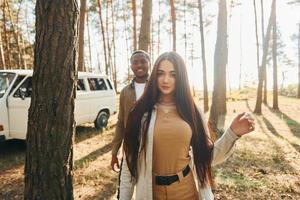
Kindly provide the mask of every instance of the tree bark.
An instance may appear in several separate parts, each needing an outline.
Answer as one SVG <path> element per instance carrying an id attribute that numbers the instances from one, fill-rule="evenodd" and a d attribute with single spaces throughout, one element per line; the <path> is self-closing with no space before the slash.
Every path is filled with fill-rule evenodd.
<path id="1" fill-rule="evenodd" d="M 200 23 L 200 27 L 201 45 L 201 53 L 202 59 L 203 77 L 203 88 L 204 106 L 204 112 L 206 112 L 209 110 L 208 101 L 208 93 L 207 78 L 206 63 L 205 46 L 204 32 L 203 21 L 202 4 L 202 0 L 198 0 L 199 18 Z"/>
<path id="2" fill-rule="evenodd" d="M 136 20 L 136 0 L 132 0 L 132 7 L 133 23 L 133 49 L 136 50 L 137 50 L 137 35 Z"/>
<path id="3" fill-rule="evenodd" d="M 274 9 L 272 18 L 272 22 L 273 30 L 272 29 L 273 43 L 272 53 L 273 63 L 273 109 L 279 109 L 278 102 L 278 92 L 277 69 L 277 38 L 276 13 L 276 0 L 274 0 L 274 5 L 273 9 Z"/>
<path id="4" fill-rule="evenodd" d="M 36 31 L 34 55 L 34 71 L 32 81 L 33 88 L 30 108 L 28 118 L 27 143 L 25 169 L 25 185 L 24 200 L 40 199 L 42 200 L 59 199 L 73 199 L 73 145 L 75 128 L 74 113 L 74 100 L 76 93 L 76 78 L 78 38 L 78 16 L 79 12 L 76 0 L 57 0 L 47 1 L 37 0 L 36 5 Z"/>
<path id="5" fill-rule="evenodd" d="M 259 114 L 261 114 L 262 95 L 263 84 L 264 80 L 267 57 L 269 45 L 270 36 L 271 32 L 272 24 L 273 9 L 274 3 L 275 0 L 273 0 L 272 3 L 272 7 L 270 16 L 269 20 L 266 34 L 264 39 L 263 48 L 264 46 L 262 61 L 261 66 L 259 72 L 259 79 L 257 91 L 256 105 L 255 106 L 254 113 Z"/>
<path id="6" fill-rule="evenodd" d="M 173 51 L 176 51 L 176 16 L 175 9 L 174 0 L 170 0 L 171 13 L 172 29 L 173 46 Z"/>
<path id="7" fill-rule="evenodd" d="M 141 25 L 139 37 L 139 49 L 143 50 L 147 52 L 150 44 L 150 29 L 152 10 L 152 0 L 143 0 L 142 15 Z"/>
<path id="8" fill-rule="evenodd" d="M 80 0 L 80 10 L 79 27 L 79 42 L 78 59 L 78 71 L 86 71 L 84 64 L 84 36 L 85 24 L 86 6 L 86 0 Z"/>
<path id="9" fill-rule="evenodd" d="M 219 0 L 219 10 L 218 17 L 217 34 L 217 38 L 215 47 L 214 62 L 214 84 L 212 102 L 209 119 L 209 122 L 212 134 L 212 138 L 214 139 L 214 134 L 218 133 L 218 130 L 223 129 L 225 121 L 226 109 L 226 69 L 228 58 L 227 35 L 227 15 L 226 0 Z"/>

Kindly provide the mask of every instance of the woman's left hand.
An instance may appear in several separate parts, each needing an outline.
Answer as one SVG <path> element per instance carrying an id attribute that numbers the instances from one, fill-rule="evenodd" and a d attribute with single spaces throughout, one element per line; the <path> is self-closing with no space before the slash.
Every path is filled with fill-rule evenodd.
<path id="1" fill-rule="evenodd" d="M 230 126 L 231 130 L 238 136 L 242 136 L 243 135 L 251 132 L 255 130 L 255 124 L 254 120 L 249 113 L 245 113 L 245 112 L 236 116 L 232 122 Z"/>

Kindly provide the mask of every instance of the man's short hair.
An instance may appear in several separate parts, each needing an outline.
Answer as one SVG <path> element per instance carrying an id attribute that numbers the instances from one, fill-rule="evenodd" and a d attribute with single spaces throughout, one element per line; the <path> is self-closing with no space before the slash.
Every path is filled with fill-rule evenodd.
<path id="1" fill-rule="evenodd" d="M 145 55 L 146 59 L 150 62 L 150 58 L 149 54 L 145 51 L 141 50 L 137 50 L 135 51 L 131 54 L 130 61 L 131 61 L 133 56 L 140 53 Z"/>

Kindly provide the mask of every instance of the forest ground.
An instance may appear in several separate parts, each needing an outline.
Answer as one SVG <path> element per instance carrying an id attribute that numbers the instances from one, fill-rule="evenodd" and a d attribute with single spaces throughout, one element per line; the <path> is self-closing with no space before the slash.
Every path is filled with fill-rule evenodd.
<path id="1" fill-rule="evenodd" d="M 281 96 L 279 98 L 279 103 L 280 111 L 275 111 L 270 107 L 272 100 L 271 95 L 269 95 L 269 105 L 263 105 L 262 109 L 263 115 L 254 115 L 256 123 L 256 128 L 255 132 L 243 137 L 237 142 L 234 154 L 224 163 L 214 169 L 215 181 L 214 192 L 216 199 L 296 199 L 300 199 L 300 100 Z M 77 127 L 74 148 L 74 158 L 75 162 L 74 177 L 74 195 L 75 199 L 89 200 L 96 199 L 113 199 L 115 195 L 115 191 L 118 180 L 118 174 L 110 170 L 110 157 L 111 141 L 113 136 L 115 124 L 117 116 L 113 115 L 110 119 L 109 127 L 101 131 L 97 130 L 90 124 L 83 126 Z M 24 165 L 26 148 L 23 141 L 12 140 L 4 143 L 0 145 L 0 199 L 23 199 L 23 193 L 24 185 L 23 181 L 24 175 Z M 237 113 L 245 111 L 251 112 L 255 104 L 255 93 L 236 92 L 231 95 L 228 101 L 227 108 L 226 125 L 228 125 L 232 119 Z M 199 105 L 203 104 L 200 100 Z"/>

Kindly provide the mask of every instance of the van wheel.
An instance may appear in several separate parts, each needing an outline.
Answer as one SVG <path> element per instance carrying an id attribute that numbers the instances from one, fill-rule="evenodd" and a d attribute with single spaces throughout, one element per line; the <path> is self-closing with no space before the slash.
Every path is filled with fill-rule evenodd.
<path id="1" fill-rule="evenodd" d="M 98 115 L 94 123 L 96 128 L 99 129 L 106 127 L 108 123 L 108 119 L 109 117 L 108 113 L 104 112 L 106 111 L 101 111 Z"/>

